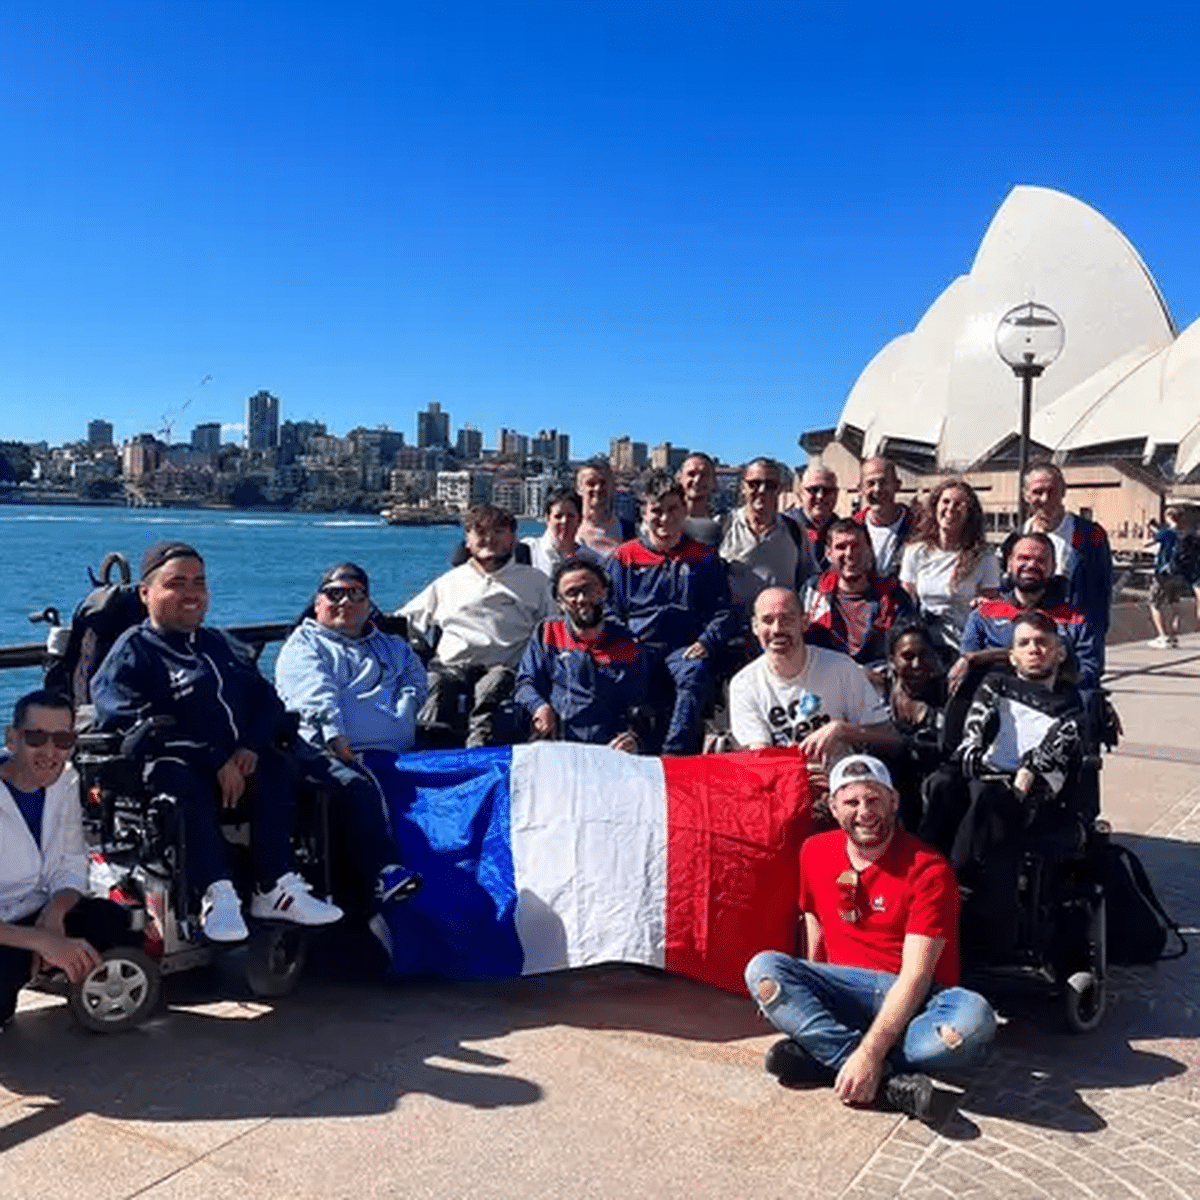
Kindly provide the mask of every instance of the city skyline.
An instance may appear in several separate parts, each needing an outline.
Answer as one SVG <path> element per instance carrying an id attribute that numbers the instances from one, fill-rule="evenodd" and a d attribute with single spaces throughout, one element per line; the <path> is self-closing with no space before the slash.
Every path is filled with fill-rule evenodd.
<path id="1" fill-rule="evenodd" d="M 836 6 L 739 5 L 647 3 L 395 6 L 369 0 L 340 8 L 238 0 L 219 6 L 95 6 L 70 0 L 59 6 L 10 5 L 0 55 L 0 92 L 14 116 L 0 133 L 12 186 L 0 198 L 0 244 L 8 284 L 0 293 L 0 438 L 66 442 L 102 413 L 119 440 L 165 427 L 217 422 L 236 440 L 247 397 L 267 387 L 296 419 L 409 429 L 408 415 L 436 401 L 480 430 L 570 428 L 577 457 L 603 452 L 623 432 L 650 445 L 672 438 L 739 462 L 759 452 L 797 462 L 797 434 L 833 422 L 859 373 L 886 342 L 914 326 L 932 297 L 965 272 L 991 213 L 1018 182 L 1059 188 L 1095 207 L 1138 245 L 1180 328 L 1200 316 L 1200 245 L 1194 235 L 1200 166 L 1191 152 L 1200 98 L 1189 84 L 1200 11 L 1178 3 L 1142 6 L 1135 22 L 1156 35 L 1143 38 L 1061 7 L 1038 12 L 1036 52 L 1015 54 L 993 11 L 940 3 L 860 12 Z"/>

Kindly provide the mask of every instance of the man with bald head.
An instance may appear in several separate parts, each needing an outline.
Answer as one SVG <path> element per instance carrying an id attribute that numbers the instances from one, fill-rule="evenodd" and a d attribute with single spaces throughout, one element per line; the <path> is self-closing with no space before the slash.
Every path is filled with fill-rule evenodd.
<path id="1" fill-rule="evenodd" d="M 797 521 L 807 537 L 819 570 L 824 571 L 829 569 L 825 540 L 828 528 L 834 519 L 839 490 L 837 478 L 833 471 L 815 458 L 802 472 L 795 506 L 787 509 L 785 515 Z"/>
<path id="2" fill-rule="evenodd" d="M 882 456 L 873 456 L 864 462 L 861 469 L 859 492 L 862 505 L 853 518 L 865 527 L 869 535 L 874 556 L 876 573 L 882 577 L 898 577 L 905 543 L 914 523 L 914 513 L 911 507 L 897 502 L 896 497 L 901 483 L 895 465 Z"/>
<path id="3" fill-rule="evenodd" d="M 888 750 L 898 749 L 899 740 L 889 721 L 887 709 L 860 667 L 844 654 L 805 644 L 804 634 L 807 622 L 794 590 L 770 586 L 756 597 L 753 613 L 753 631 L 764 653 L 736 674 L 731 682 L 729 702 L 731 730 L 738 743 L 747 749 L 799 745 L 811 762 L 826 764 L 837 750 L 851 746 L 867 746 Z"/>

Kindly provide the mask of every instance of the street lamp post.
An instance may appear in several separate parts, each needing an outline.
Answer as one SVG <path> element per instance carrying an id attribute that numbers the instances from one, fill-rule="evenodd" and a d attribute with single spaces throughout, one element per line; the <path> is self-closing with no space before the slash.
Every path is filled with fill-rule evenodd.
<path id="1" fill-rule="evenodd" d="M 1033 382 L 1061 353 L 1065 336 L 1064 326 L 1055 312 L 1046 306 L 1029 301 L 1014 307 L 1003 315 L 996 330 L 995 343 L 997 353 L 1021 381 L 1022 389 L 1018 473 L 1018 528 L 1023 528 L 1026 516 L 1023 482 L 1028 465 L 1033 389 Z"/>

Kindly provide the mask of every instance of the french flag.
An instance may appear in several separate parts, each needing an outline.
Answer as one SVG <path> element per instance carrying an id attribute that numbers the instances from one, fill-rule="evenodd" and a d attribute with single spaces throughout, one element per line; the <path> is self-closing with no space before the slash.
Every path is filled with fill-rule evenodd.
<path id="1" fill-rule="evenodd" d="M 511 748 L 423 752 L 400 756 L 368 751 L 366 762 L 381 783 L 405 863 L 425 876 L 421 892 L 389 913 L 395 974 L 464 978 L 513 977 L 613 961 L 652 965 L 739 993 L 745 963 L 759 949 L 794 950 L 797 925 L 799 843 L 812 830 L 807 771 L 798 751 L 785 750 L 663 759 L 634 756 L 595 745 L 539 743 Z"/>

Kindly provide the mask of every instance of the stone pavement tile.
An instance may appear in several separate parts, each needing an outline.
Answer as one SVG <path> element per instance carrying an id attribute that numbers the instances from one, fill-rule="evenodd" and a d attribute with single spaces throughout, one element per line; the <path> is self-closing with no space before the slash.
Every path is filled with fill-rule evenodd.
<path id="1" fill-rule="evenodd" d="M 227 1037 L 210 1042 L 195 1030 L 196 1018 L 177 1013 L 153 1026 L 127 1035 L 104 1037 L 88 1035 L 57 1019 L 38 1020 L 39 1014 L 22 1015 L 20 1036 L 6 1045 L 0 1075 L 6 1086 L 27 1096 L 45 1093 L 75 1112 L 90 1112 L 117 1121 L 151 1142 L 199 1154 L 237 1136 L 255 1124 L 286 1111 L 346 1076 L 257 1052 L 248 1021 L 216 1022 L 228 1027 Z"/>
<path id="2" fill-rule="evenodd" d="M 320 1193 L 292 1185 L 284 1190 L 275 1189 L 255 1180 L 217 1168 L 208 1160 L 200 1160 L 189 1165 L 138 1194 L 137 1200 L 320 1200 Z M 366 1196 L 371 1194 L 364 1186 L 361 1195 Z"/>
<path id="3" fill-rule="evenodd" d="M 432 1060 L 428 1067 L 460 1076 L 457 1085 L 408 1091 L 400 1100 L 377 1079 L 356 1079 L 331 1089 L 287 1119 L 277 1121 L 214 1153 L 211 1162 L 274 1186 L 304 1183 L 329 1196 L 356 1194 L 352 1181 L 369 1172 L 377 1194 L 497 1196 L 535 1194 L 546 1196 L 713 1195 L 750 1189 L 756 1196 L 835 1195 L 844 1188 L 896 1119 L 886 1114 L 848 1113 L 828 1094 L 784 1090 L 762 1072 L 757 1047 L 742 1068 L 727 1065 L 716 1071 L 670 1047 L 653 1054 L 650 1047 L 563 1029 L 517 1032 L 475 1047 L 507 1064 L 497 1071 Z M 412 1147 L 454 1147 L 452 1154 L 404 1152 Z M 342 1119 L 350 1112 L 365 1113 L 353 1122 Z"/>
<path id="4" fill-rule="evenodd" d="M 93 1115 L 24 1102 L 0 1108 L 0 1149 L 4 1165 L 0 1173 L 0 1200 L 40 1200 L 44 1197 L 65 1200 L 122 1200 L 187 1164 L 190 1157 L 181 1150 L 156 1143 Z"/>

